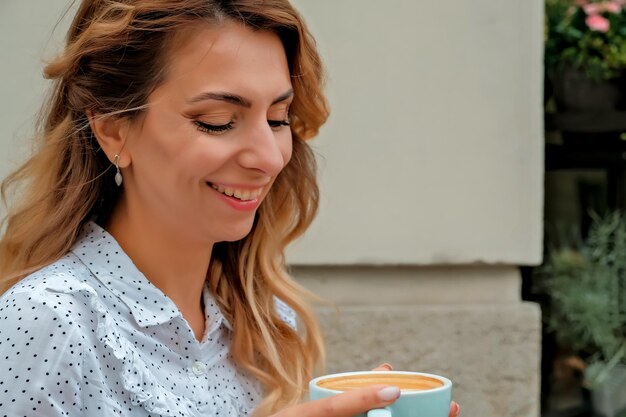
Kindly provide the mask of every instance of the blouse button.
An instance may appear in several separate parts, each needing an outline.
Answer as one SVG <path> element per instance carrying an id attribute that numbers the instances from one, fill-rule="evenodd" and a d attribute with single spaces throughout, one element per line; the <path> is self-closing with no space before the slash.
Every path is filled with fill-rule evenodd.
<path id="1" fill-rule="evenodd" d="M 204 374 L 206 370 L 206 367 L 204 363 L 199 361 L 197 361 L 192 365 L 192 369 L 193 373 L 197 376 L 200 376 Z"/>

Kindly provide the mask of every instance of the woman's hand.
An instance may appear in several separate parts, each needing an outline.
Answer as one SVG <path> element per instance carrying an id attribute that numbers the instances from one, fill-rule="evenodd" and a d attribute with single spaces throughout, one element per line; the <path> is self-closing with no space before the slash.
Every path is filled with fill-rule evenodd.
<path id="1" fill-rule="evenodd" d="M 369 410 L 377 408 L 383 408 L 393 403 L 400 396 L 400 390 L 396 387 L 390 387 L 383 385 L 377 385 L 364 388 L 348 391 L 329 398 L 311 401 L 288 408 L 272 416 L 273 417 L 352 417 L 359 414 L 365 413 Z"/>
<path id="2" fill-rule="evenodd" d="M 452 401 L 451 403 L 449 417 L 455 417 L 459 416 L 460 412 L 460 407 L 456 402 Z M 389 371 L 393 370 L 392 366 L 387 363 L 383 363 L 373 370 L 376 371 Z"/>

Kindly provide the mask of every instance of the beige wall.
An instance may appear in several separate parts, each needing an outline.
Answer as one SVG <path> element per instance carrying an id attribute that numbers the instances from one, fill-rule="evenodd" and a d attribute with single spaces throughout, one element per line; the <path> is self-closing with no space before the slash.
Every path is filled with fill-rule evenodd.
<path id="1" fill-rule="evenodd" d="M 41 76 L 45 57 L 50 57 L 52 53 L 59 45 L 67 27 L 67 19 L 61 19 L 64 10 L 69 3 L 69 0 L 0 0 L 0 178 L 2 178 L 21 161 L 30 148 L 29 140 L 33 131 L 34 116 L 38 112 L 43 96 L 48 84 Z M 54 30 L 57 22 L 60 22 L 58 30 Z"/>
<path id="2" fill-rule="evenodd" d="M 301 264 L 463 264 L 477 262 L 519 264 L 533 264 L 541 261 L 543 142 L 541 96 L 542 74 L 542 0 L 468 0 L 417 2 L 410 0 L 374 1 L 352 0 L 296 0 L 317 38 L 330 73 L 329 92 L 334 115 L 314 145 L 321 157 L 322 207 L 319 218 L 302 243 L 292 252 L 291 261 Z"/>

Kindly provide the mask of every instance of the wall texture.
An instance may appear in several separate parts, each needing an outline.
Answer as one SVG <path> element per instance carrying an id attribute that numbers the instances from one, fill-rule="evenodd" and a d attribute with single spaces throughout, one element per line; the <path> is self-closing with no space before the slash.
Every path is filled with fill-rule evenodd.
<path id="1" fill-rule="evenodd" d="M 320 306 L 318 312 L 325 335 L 328 354 L 326 373 L 370 369 L 384 362 L 392 363 L 396 369 L 420 371 L 445 375 L 454 381 L 453 398 L 462 406 L 462 415 L 488 417 L 539 417 L 540 407 L 541 313 L 536 304 L 520 302 L 520 279 L 518 269 L 508 266 L 399 267 L 379 266 L 299 266 L 292 270 L 300 282 L 331 304 Z"/>
<path id="2" fill-rule="evenodd" d="M 50 58 L 61 42 L 69 25 L 68 18 L 64 13 L 70 2 L 66 0 L 2 0 L 0 4 L 0 178 L 2 178 L 18 165 L 29 151 L 34 121 L 49 83 L 43 79 L 42 72 L 45 59 Z"/>
<path id="3" fill-rule="evenodd" d="M 300 264 L 464 264 L 472 262 L 534 264 L 541 260 L 542 224 L 542 82 L 543 2 L 539 0 L 471 0 L 419 2 L 404 0 L 384 2 L 353 0 L 296 0 L 317 38 L 329 70 L 329 90 L 333 112 L 330 121 L 314 145 L 321 157 L 322 209 L 317 222 L 289 259 Z"/>

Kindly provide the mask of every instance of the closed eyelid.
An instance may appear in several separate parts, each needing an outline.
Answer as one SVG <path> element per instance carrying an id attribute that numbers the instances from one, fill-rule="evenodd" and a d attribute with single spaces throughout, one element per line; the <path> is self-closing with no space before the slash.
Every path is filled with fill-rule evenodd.
<path id="1" fill-rule="evenodd" d="M 270 108 L 271 111 L 287 111 L 290 107 L 291 103 L 290 101 L 288 102 L 283 102 L 272 105 Z"/>
<path id="2" fill-rule="evenodd" d="M 187 114 L 184 114 L 185 117 L 193 121 L 199 121 L 205 124 L 210 125 L 224 125 L 232 122 L 236 119 L 236 115 L 232 111 L 220 110 L 214 111 L 201 111 L 191 112 Z"/>
<path id="3" fill-rule="evenodd" d="M 267 119 L 270 120 L 285 120 L 289 119 L 289 115 L 290 116 L 288 112 L 284 111 L 278 112 L 274 111 L 269 113 L 268 112 Z"/>
<path id="4" fill-rule="evenodd" d="M 213 110 L 204 109 L 200 110 L 189 112 L 188 117 L 193 118 L 233 118 L 233 111 L 226 109 L 219 109 Z"/>
<path id="5" fill-rule="evenodd" d="M 195 117 L 194 119 L 205 123 L 214 125 L 225 124 L 233 122 L 236 119 L 230 115 L 225 116 L 216 117 L 210 116 L 203 116 Z"/>
<path id="6" fill-rule="evenodd" d="M 280 105 L 276 105 L 269 109 L 268 113 L 267 114 L 269 119 L 285 119 L 289 118 L 290 110 L 290 103 L 280 103 Z"/>

